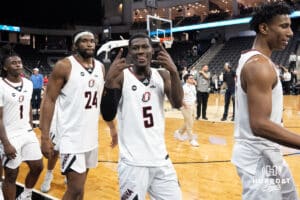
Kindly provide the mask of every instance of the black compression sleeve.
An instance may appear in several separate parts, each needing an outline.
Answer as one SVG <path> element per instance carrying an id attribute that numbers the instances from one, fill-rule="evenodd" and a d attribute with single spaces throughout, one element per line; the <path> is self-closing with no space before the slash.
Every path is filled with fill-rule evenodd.
<path id="1" fill-rule="evenodd" d="M 104 88 L 103 94 L 101 102 L 101 112 L 104 120 L 107 121 L 112 121 L 115 117 L 117 112 L 117 108 L 121 97 L 121 89 L 116 89 Z"/>

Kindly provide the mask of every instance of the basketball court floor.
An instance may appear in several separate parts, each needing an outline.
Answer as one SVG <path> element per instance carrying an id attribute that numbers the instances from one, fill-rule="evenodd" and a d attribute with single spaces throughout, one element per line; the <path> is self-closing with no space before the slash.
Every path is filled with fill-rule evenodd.
<path id="1" fill-rule="evenodd" d="M 167 102 L 165 106 L 166 116 L 166 132 L 165 136 L 168 150 L 175 167 L 180 183 L 184 200 L 236 200 L 241 199 L 241 183 L 234 166 L 230 162 L 233 144 L 233 122 L 230 121 L 232 110 L 230 106 L 228 121 L 220 122 L 223 112 L 224 96 L 219 94 L 212 94 L 209 98 L 207 113 L 208 121 L 199 120 L 194 122 L 194 133 L 198 135 L 198 141 L 201 147 L 193 147 L 187 142 L 182 142 L 174 139 L 174 132 L 182 125 L 183 121 L 180 111 L 171 109 Z M 99 164 L 97 168 L 90 170 L 85 187 L 85 199 L 92 200 L 118 200 L 119 196 L 117 172 L 118 148 L 111 149 L 109 131 L 104 122 L 100 120 L 100 125 L 99 140 L 100 144 L 99 151 Z M 284 96 L 284 126 L 290 130 L 300 133 L 300 96 Z M 282 147 L 285 155 L 285 159 L 289 165 L 295 180 L 296 185 L 299 195 L 300 187 L 300 151 L 284 147 Z M 66 187 L 64 183 L 64 178 L 60 173 L 59 162 L 55 169 L 53 184 L 48 194 L 54 198 L 61 199 Z M 22 164 L 18 181 L 23 184 L 27 168 L 26 165 Z M 35 189 L 38 191 L 42 182 L 46 169 L 47 160 L 44 160 L 45 168 L 41 177 L 39 180 Z M 40 136 L 40 131 L 36 129 L 37 136 Z"/>

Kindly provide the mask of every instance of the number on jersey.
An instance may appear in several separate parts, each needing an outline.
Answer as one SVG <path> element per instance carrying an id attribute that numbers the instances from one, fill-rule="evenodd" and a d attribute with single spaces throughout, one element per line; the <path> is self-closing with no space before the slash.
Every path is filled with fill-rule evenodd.
<path id="1" fill-rule="evenodd" d="M 97 91 L 93 92 L 95 93 L 93 95 L 91 91 L 86 91 L 85 93 L 85 97 L 87 100 L 86 104 L 85 109 L 91 109 L 94 105 L 97 109 L 97 101 L 98 103 L 97 95 Z"/>
<path id="2" fill-rule="evenodd" d="M 144 124 L 145 128 L 149 128 L 154 126 L 153 116 L 151 110 L 152 112 L 152 107 L 150 106 L 145 106 L 147 107 L 143 107 L 143 112 Z"/>

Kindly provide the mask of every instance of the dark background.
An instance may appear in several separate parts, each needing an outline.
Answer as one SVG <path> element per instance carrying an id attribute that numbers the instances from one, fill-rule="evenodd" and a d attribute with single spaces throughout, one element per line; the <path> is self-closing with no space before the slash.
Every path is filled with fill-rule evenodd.
<path id="1" fill-rule="evenodd" d="M 0 24 L 5 24 L 10 25 L 30 27 L 37 27 L 41 28 L 45 27 L 50 28 L 66 28 L 71 27 L 75 24 L 80 25 L 92 25 L 97 26 L 102 24 L 104 13 L 101 0 L 43 0 L 35 1 L 31 0 L 27 1 L 21 0 L 4 0 L 6 1 L 1 1 Z"/>

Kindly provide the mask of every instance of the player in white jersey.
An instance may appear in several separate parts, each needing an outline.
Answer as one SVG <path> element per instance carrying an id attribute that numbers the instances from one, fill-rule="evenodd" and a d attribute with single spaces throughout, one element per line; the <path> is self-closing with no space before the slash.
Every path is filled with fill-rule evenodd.
<path id="1" fill-rule="evenodd" d="M 53 156 L 53 145 L 49 136 L 51 120 L 52 120 L 55 105 L 57 105 L 56 119 L 56 130 L 60 137 L 59 146 L 62 173 L 66 175 L 67 179 L 67 189 L 63 197 L 66 200 L 83 199 L 84 190 L 84 186 L 89 168 L 96 168 L 98 161 L 98 127 L 100 104 L 104 82 L 104 66 L 98 61 L 94 59 L 96 40 L 94 34 L 89 31 L 82 31 L 74 34 L 73 42 L 75 53 L 57 62 L 50 77 L 43 103 L 41 113 L 42 149 L 43 154 L 48 158 Z"/>
<path id="2" fill-rule="evenodd" d="M 19 170 L 19 166 L 24 160 L 28 165 L 30 170 L 26 177 L 24 190 L 17 199 L 31 199 L 32 190 L 37 181 L 40 174 L 43 168 L 42 157 L 40 149 L 40 145 L 36 136 L 32 129 L 31 108 L 31 98 L 33 87 L 30 81 L 20 76 L 23 71 L 22 59 L 11 49 L 4 49 L 1 61 L 2 69 L 0 83 L 0 133 L 2 158 L 2 164 L 4 168 L 5 176 L 2 188 L 5 199 L 16 199 L 16 183 L 15 185 Z"/>
<path id="3" fill-rule="evenodd" d="M 250 23 L 252 29 L 257 33 L 253 45 L 252 50 L 242 54 L 237 68 L 236 95 L 236 115 L 234 135 L 235 139 L 235 144 L 233 150 L 232 162 L 236 167 L 242 182 L 243 190 L 242 196 L 244 200 L 294 200 L 298 199 L 293 179 L 289 169 L 281 153 L 279 144 L 300 149 L 300 135 L 291 132 L 285 129 L 281 125 L 283 102 L 282 87 L 279 77 L 278 70 L 270 59 L 271 55 L 274 50 L 283 50 L 287 45 L 289 40 L 293 35 L 291 28 L 290 11 L 289 7 L 283 2 L 263 5 L 257 9 Z"/>
<path id="4" fill-rule="evenodd" d="M 53 145 L 53 149 L 54 151 L 52 156 L 48 158 L 47 167 L 47 171 L 45 175 L 44 180 L 41 186 L 41 191 L 47 193 L 51 188 L 51 183 L 53 179 L 53 171 L 57 162 L 59 155 L 59 146 L 60 138 L 57 129 L 57 105 L 55 105 L 55 108 L 53 116 L 49 133 L 50 138 Z"/>
<path id="5" fill-rule="evenodd" d="M 173 107 L 180 108 L 182 104 L 183 94 L 182 88 L 176 67 L 167 51 L 161 45 L 161 50 L 158 54 L 157 61 L 165 70 L 150 69 L 153 50 L 150 39 L 146 34 L 138 33 L 130 37 L 128 54 L 131 64 L 127 64 L 125 58 L 121 58 L 122 51 L 121 49 L 111 66 L 107 74 L 105 85 L 105 90 L 102 102 L 101 109 L 103 117 L 106 121 L 111 121 L 115 116 L 116 111 L 118 108 L 118 139 L 120 154 L 118 169 L 119 177 L 120 199 L 137 199 L 141 200 L 145 199 L 146 193 L 149 192 L 151 199 L 165 199 L 174 200 L 181 199 L 181 191 L 178 182 L 176 172 L 168 155 L 165 143 L 164 136 L 165 126 L 163 105 L 165 93 Z M 115 139 L 117 132 L 115 128 L 112 124 L 110 126 L 113 138 L 113 145 L 117 144 Z"/>

